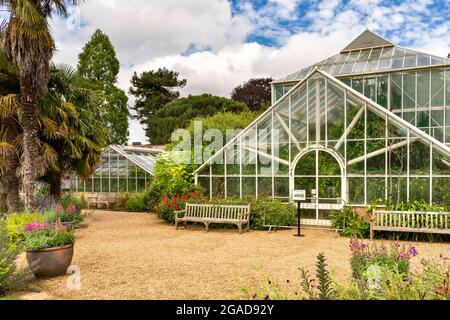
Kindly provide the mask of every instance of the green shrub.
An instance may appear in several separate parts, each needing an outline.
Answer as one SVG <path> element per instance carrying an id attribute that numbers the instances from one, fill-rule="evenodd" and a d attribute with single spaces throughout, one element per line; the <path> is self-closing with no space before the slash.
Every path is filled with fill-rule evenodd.
<path id="1" fill-rule="evenodd" d="M 74 244 L 75 238 L 73 232 L 64 231 L 60 231 L 48 228 L 44 230 L 38 230 L 27 232 L 25 236 L 25 245 L 27 250 L 36 251 L 48 248 L 51 248 Z"/>
<path id="2" fill-rule="evenodd" d="M 130 194 L 128 195 L 127 206 L 127 211 L 137 212 L 141 212 L 149 210 L 148 209 L 148 205 L 146 195 L 145 193 L 133 193 L 135 194 Z"/>
<path id="3" fill-rule="evenodd" d="M 76 197 L 72 194 L 68 193 L 64 193 L 59 200 L 59 203 L 63 206 L 64 210 L 66 210 L 67 211 L 70 205 L 75 205 L 76 211 L 78 213 L 80 213 L 82 209 L 86 209 L 87 207 L 87 203 L 83 195 Z"/>
<path id="4" fill-rule="evenodd" d="M 341 210 L 330 211 L 329 215 L 333 228 L 339 229 L 339 234 L 342 236 L 348 237 L 367 238 L 370 233 L 370 224 L 363 219 L 357 212 L 348 207 Z"/>
<path id="5" fill-rule="evenodd" d="M 10 241 L 9 230 L 6 225 L 6 221 L 4 219 L 0 219 L 0 297 L 4 295 L 6 291 L 12 289 L 15 285 L 18 280 L 18 275 L 16 271 L 16 260 L 21 252 L 22 248 L 18 243 L 14 243 Z"/>
<path id="6" fill-rule="evenodd" d="M 192 174 L 196 166 L 194 165 L 182 164 L 182 154 L 177 152 L 165 152 L 158 155 L 155 167 L 155 174 L 149 187 L 146 192 L 146 197 L 148 205 L 148 208 L 152 208 L 160 202 L 161 198 L 165 195 L 170 195 L 185 194 L 194 191 L 199 191 L 199 187 L 194 185 L 194 178 Z"/>
<path id="7" fill-rule="evenodd" d="M 250 222 L 251 226 L 255 229 L 265 229 L 264 225 L 283 226 L 294 226 L 297 224 L 296 215 L 296 210 L 295 206 L 291 203 L 284 203 L 277 199 L 273 200 L 269 199 L 260 199 L 251 201 L 251 211 Z"/>
<path id="8" fill-rule="evenodd" d="M 43 223 L 47 221 L 47 216 L 43 214 L 39 213 L 16 213 L 7 216 L 6 221 L 6 227 L 9 234 L 9 238 L 11 242 L 16 243 L 25 240 L 25 233 L 24 229 L 26 225 L 35 222 Z"/>
<path id="9" fill-rule="evenodd" d="M 118 193 L 116 197 L 116 209 L 124 209 L 124 210 L 128 207 L 128 203 L 129 193 Z"/>

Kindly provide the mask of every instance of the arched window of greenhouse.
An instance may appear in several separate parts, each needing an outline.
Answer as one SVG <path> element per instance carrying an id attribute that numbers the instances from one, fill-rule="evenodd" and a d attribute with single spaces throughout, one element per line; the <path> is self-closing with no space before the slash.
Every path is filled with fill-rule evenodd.
<path id="1" fill-rule="evenodd" d="M 96 168 L 95 172 L 89 179 L 85 180 L 75 176 L 71 177 L 71 191 L 76 192 L 105 192 L 112 193 L 129 192 L 131 193 L 144 191 L 150 183 L 152 179 L 156 155 L 163 151 L 156 149 L 143 147 L 129 146 L 110 145 L 102 152 L 100 164 Z"/>
<path id="2" fill-rule="evenodd" d="M 339 54 L 273 83 L 273 105 L 253 123 L 234 138 L 221 150 L 209 159 L 195 172 L 196 182 L 207 190 L 210 197 L 238 198 L 271 198 L 289 201 L 291 191 L 297 189 L 306 190 L 305 218 L 316 224 L 327 224 L 329 211 L 347 206 L 366 206 L 374 203 L 383 204 L 387 201 L 397 202 L 411 200 L 421 200 L 442 205 L 450 205 L 450 60 L 401 48 L 367 30 Z"/>

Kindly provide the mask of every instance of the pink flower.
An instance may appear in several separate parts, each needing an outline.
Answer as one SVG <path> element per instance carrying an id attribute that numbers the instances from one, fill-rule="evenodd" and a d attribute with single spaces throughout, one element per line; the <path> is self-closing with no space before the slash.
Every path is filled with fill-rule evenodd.
<path id="1" fill-rule="evenodd" d="M 67 211 L 71 213 L 75 213 L 77 210 L 76 206 L 74 204 L 70 204 L 67 208 Z"/>
<path id="2" fill-rule="evenodd" d="M 48 224 L 46 223 L 41 224 L 41 223 L 34 222 L 34 223 L 29 224 L 24 227 L 24 231 L 26 232 L 30 232 L 40 230 L 44 230 L 48 229 Z"/>

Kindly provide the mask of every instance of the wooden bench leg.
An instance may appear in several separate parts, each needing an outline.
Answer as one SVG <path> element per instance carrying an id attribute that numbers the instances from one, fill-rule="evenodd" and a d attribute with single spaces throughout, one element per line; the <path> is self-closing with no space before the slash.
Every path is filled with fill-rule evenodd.
<path id="1" fill-rule="evenodd" d="M 247 232 L 251 231 L 250 230 L 250 224 L 248 221 L 247 226 Z"/>
<path id="2" fill-rule="evenodd" d="M 209 223 L 205 223 L 206 231 L 207 232 L 209 232 Z"/>
<path id="3" fill-rule="evenodd" d="M 373 240 L 374 236 L 374 231 L 371 225 L 370 230 L 370 240 Z"/>
<path id="4" fill-rule="evenodd" d="M 178 221 L 179 220 L 175 219 L 175 229 L 178 230 Z"/>
<path id="5" fill-rule="evenodd" d="M 242 224 L 240 224 L 238 225 L 239 229 L 239 234 L 242 234 Z"/>

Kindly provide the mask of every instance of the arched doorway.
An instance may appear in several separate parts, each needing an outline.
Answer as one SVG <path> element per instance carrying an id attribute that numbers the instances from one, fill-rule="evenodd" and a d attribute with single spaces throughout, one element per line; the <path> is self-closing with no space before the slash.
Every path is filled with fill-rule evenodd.
<path id="1" fill-rule="evenodd" d="M 307 149 L 298 154 L 293 163 L 290 174 L 291 180 L 290 182 L 291 190 L 306 190 L 307 202 L 300 204 L 304 210 L 302 212 L 302 223 L 314 225 L 330 225 L 329 215 L 329 211 L 341 209 L 345 205 L 346 201 L 345 167 L 342 159 L 335 151 L 324 148 L 320 146 L 316 146 Z"/>

